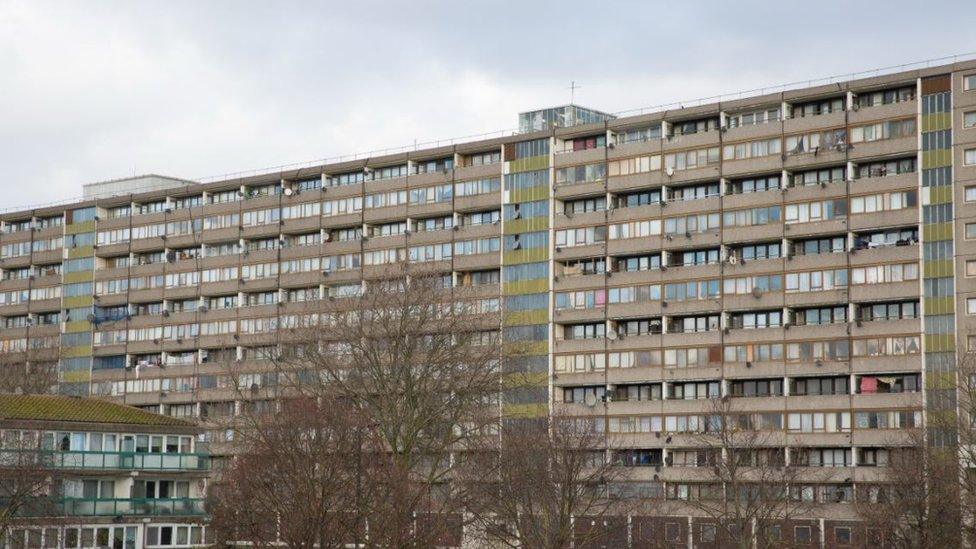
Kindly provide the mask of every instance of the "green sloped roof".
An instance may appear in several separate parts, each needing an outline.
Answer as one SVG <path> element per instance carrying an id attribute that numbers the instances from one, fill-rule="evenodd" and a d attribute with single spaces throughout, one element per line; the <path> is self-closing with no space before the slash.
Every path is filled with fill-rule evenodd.
<path id="1" fill-rule="evenodd" d="M 34 395 L 0 394 L 0 420 L 23 420 L 121 424 L 153 426 L 192 426 L 193 423 L 180 419 L 149 412 L 133 407 L 96 399 L 54 395 Z"/>

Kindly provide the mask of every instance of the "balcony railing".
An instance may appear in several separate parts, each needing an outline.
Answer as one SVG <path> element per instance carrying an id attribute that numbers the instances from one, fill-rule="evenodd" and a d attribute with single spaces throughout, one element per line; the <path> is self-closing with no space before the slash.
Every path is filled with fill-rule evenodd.
<path id="1" fill-rule="evenodd" d="M 116 517 L 121 516 L 205 516 L 204 498 L 138 498 L 116 499 L 84 498 L 36 498 L 27 502 L 17 510 L 17 516 L 26 517 L 47 517 L 64 516 L 81 517 L 104 516 Z M 5 503 L 0 498 L 0 507 Z"/>
<path id="2" fill-rule="evenodd" d="M 0 450 L 0 467 L 7 465 L 22 465 L 29 462 L 45 467 L 59 469 L 120 470 L 187 471 L 208 471 L 210 466 L 209 454 L 199 453 L 147 453 L 92 451 L 17 450 Z"/>

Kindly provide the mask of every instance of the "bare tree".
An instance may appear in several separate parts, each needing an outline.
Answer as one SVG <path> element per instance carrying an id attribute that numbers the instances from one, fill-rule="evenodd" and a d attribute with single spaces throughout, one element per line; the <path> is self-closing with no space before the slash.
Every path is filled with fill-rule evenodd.
<path id="1" fill-rule="evenodd" d="M 58 473 L 56 468 L 52 467 L 55 456 L 52 449 L 42 450 L 39 432 L 28 430 L 20 430 L 12 426 L 4 426 L 0 440 L 0 539 L 22 516 L 42 514 L 49 516 L 57 514 L 49 495 Z M 15 394 L 38 394 L 51 393 L 57 385 L 57 364 L 38 360 L 38 352 L 30 349 L 24 352 L 0 354 L 0 393 Z"/>
<path id="2" fill-rule="evenodd" d="M 694 445 L 703 458 L 706 472 L 700 484 L 700 493 L 687 498 L 688 507 L 716 523 L 716 537 L 723 547 L 753 548 L 782 547 L 784 543 L 776 532 L 776 526 L 803 516 L 810 510 L 810 506 L 790 496 L 790 487 L 801 483 L 821 481 L 823 477 L 787 461 L 786 441 L 782 432 L 764 429 L 755 414 L 739 410 L 734 399 L 726 397 L 712 400 L 707 415 L 702 418 L 704 430 L 692 437 Z"/>
<path id="3" fill-rule="evenodd" d="M 0 393 L 21 394 L 46 394 L 53 393 L 58 383 L 57 362 L 50 360 L 46 361 L 42 360 L 42 351 L 31 349 L 23 352 L 0 354 Z"/>
<path id="4" fill-rule="evenodd" d="M 34 516 L 58 516 L 58 512 L 51 495 L 59 477 L 56 465 L 56 455 L 52 449 L 42 449 L 40 433 L 29 430 L 20 430 L 10 426 L 5 426 L 0 441 L 0 539 L 14 525 Z"/>
<path id="5" fill-rule="evenodd" d="M 938 406 L 927 411 L 925 428 L 912 430 L 888 444 L 888 459 L 877 485 L 863 487 L 859 491 L 858 512 L 867 527 L 883 533 L 886 540 L 894 547 L 937 547 L 971 545 L 976 541 L 976 410 L 976 354 L 971 351 L 958 355 L 955 371 L 929 372 L 926 384 L 929 400 Z"/>
<path id="6" fill-rule="evenodd" d="M 601 528 L 577 528 L 574 522 L 583 519 L 599 523 L 614 516 L 626 516 L 628 503 L 610 498 L 608 487 L 624 476 L 608 459 L 604 435 L 593 430 L 592 423 L 558 416 L 547 419 L 522 419 L 506 421 L 497 437 L 470 457 L 466 489 L 478 495 L 471 499 L 470 510 L 476 518 L 478 535 L 486 545 L 520 548 L 561 549 L 573 543 L 580 548 L 603 535 Z"/>
<path id="7" fill-rule="evenodd" d="M 274 391 L 240 395 L 245 400 L 257 394 L 281 401 L 297 398 L 315 402 L 341 403 L 341 413 L 356 419 L 357 447 L 344 464 L 356 480 L 353 501 L 344 503 L 354 514 L 354 532 L 364 533 L 356 542 L 366 546 L 434 546 L 447 534 L 449 519 L 460 517 L 463 493 L 450 489 L 455 470 L 454 452 L 498 420 L 497 397 L 500 389 L 497 307 L 459 289 L 444 287 L 439 277 L 394 277 L 368 283 L 361 295 L 329 301 L 325 311 L 280 321 L 277 350 L 269 359 L 278 384 Z M 261 429 L 261 419 L 248 413 L 239 419 L 241 430 Z M 232 375 L 239 380 L 246 374 L 232 366 Z M 343 426 L 343 417 L 325 417 Z M 237 387 L 246 389 L 247 383 L 237 382 Z"/>
<path id="8" fill-rule="evenodd" d="M 213 489 L 211 510 L 213 527 L 219 541 L 248 542 L 256 547 L 272 547 L 283 541 L 288 547 L 309 547 L 334 548 L 344 547 L 356 538 L 355 522 L 356 460 L 360 458 L 360 426 L 347 404 L 333 400 L 292 399 L 283 402 L 276 413 L 261 414 L 242 431 L 241 454 Z"/>
<path id="9" fill-rule="evenodd" d="M 959 479 L 959 512 L 960 532 L 965 543 L 976 546 L 976 352 L 969 351 L 959 360 L 954 383 L 956 391 L 958 413 L 954 415 L 956 441 L 955 448 L 958 453 L 958 470 L 955 478 Z"/>
<path id="10" fill-rule="evenodd" d="M 856 509 L 866 528 L 881 533 L 886 546 L 905 549 L 912 548 L 929 549 L 960 546 L 959 470 L 958 455 L 954 448 L 941 448 L 930 445 L 923 429 L 917 429 L 907 433 L 905 437 L 890 444 L 887 461 L 879 483 L 860 486 Z"/>

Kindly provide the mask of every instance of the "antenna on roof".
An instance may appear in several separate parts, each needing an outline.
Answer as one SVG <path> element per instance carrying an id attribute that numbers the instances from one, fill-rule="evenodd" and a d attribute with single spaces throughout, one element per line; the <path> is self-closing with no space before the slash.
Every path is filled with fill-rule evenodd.
<path id="1" fill-rule="evenodd" d="M 575 80 L 571 81 L 571 86 L 567 89 L 569 89 L 571 93 L 571 97 L 570 104 L 574 104 L 575 97 L 575 93 L 576 89 L 578 89 L 582 87 L 583 86 L 579 85 L 578 85 Z"/>

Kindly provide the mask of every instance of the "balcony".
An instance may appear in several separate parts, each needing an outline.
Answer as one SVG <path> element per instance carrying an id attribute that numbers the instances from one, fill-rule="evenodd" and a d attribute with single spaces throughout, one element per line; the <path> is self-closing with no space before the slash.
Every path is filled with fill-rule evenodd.
<path id="1" fill-rule="evenodd" d="M 130 516 L 161 517 L 165 516 L 176 517 L 205 516 L 204 498 L 173 498 L 161 499 L 135 498 L 119 499 L 73 498 L 53 498 L 38 497 L 26 502 L 18 510 L 16 514 L 21 517 L 53 517 L 60 516 L 83 517 L 123 517 Z M 0 506 L 4 506 L 8 503 L 0 497 Z"/>
<path id="2" fill-rule="evenodd" d="M 210 466 L 210 455 L 203 453 L 146 453 L 90 451 L 18 450 L 2 450 L 0 454 L 0 467 L 6 464 L 22 464 L 27 460 L 31 461 L 36 460 L 41 466 L 54 469 L 79 469 L 91 471 L 135 470 L 177 472 L 208 471 Z"/>

